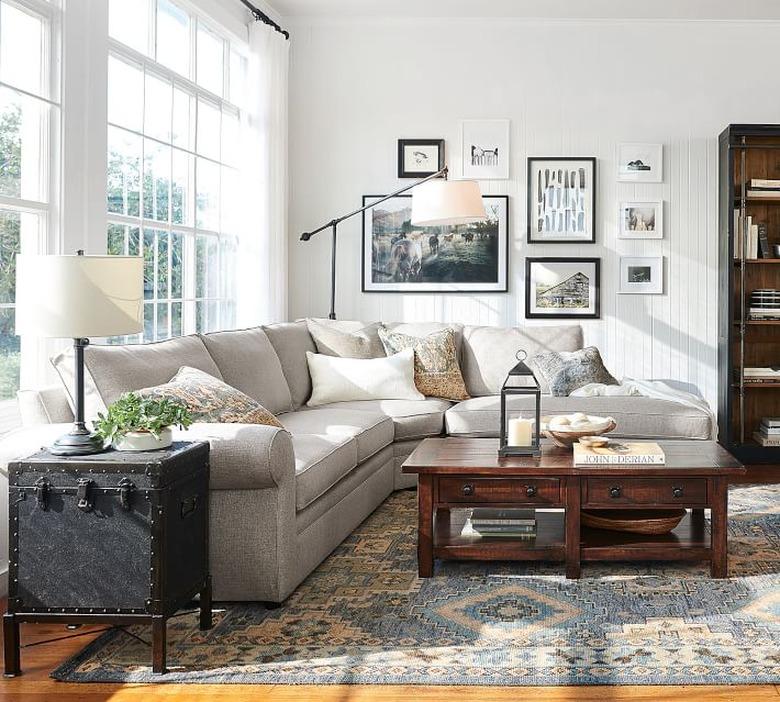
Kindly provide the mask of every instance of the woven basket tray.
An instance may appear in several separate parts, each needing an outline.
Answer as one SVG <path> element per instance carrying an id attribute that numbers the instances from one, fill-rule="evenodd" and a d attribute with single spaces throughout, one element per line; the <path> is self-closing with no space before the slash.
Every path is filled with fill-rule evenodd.
<path id="1" fill-rule="evenodd" d="M 683 508 L 674 510 L 589 510 L 581 512 L 581 524 L 593 528 L 615 531 L 620 531 L 651 535 L 668 533 L 678 526 L 687 512 Z"/>

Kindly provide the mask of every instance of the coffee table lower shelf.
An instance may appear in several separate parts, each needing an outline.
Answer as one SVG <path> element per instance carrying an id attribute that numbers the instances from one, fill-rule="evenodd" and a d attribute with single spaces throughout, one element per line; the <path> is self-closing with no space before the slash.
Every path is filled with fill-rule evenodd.
<path id="1" fill-rule="evenodd" d="M 462 534 L 469 510 L 437 509 L 434 526 L 433 557 L 438 559 L 469 560 L 543 561 L 562 562 L 566 560 L 565 511 L 537 512 L 537 533 L 534 539 L 507 537 L 484 537 Z M 689 510 L 678 526 L 670 533 L 659 535 L 648 535 L 580 527 L 580 561 L 631 561 L 650 560 L 673 561 L 708 561 L 712 556 L 710 531 L 705 526 L 703 510 Z"/>

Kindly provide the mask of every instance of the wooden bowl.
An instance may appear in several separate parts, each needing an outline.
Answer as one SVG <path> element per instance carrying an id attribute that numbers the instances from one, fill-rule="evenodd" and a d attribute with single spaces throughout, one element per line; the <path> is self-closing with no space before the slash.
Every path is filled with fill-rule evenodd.
<path id="1" fill-rule="evenodd" d="M 564 431 L 544 429 L 542 433 L 556 445 L 563 448 L 571 448 L 580 438 L 601 435 L 611 432 L 616 428 L 616 423 L 613 419 L 608 426 L 601 431 L 595 432 L 591 429 L 583 431 Z"/>
<path id="2" fill-rule="evenodd" d="M 686 510 L 682 509 L 675 510 L 582 510 L 581 515 L 581 521 L 582 525 L 598 529 L 627 532 L 650 535 L 658 535 L 670 532 L 677 527 L 686 514 Z"/>

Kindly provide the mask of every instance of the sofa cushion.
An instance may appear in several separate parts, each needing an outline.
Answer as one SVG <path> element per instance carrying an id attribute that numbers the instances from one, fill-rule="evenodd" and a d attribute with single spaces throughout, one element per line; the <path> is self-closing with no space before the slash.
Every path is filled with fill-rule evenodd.
<path id="1" fill-rule="evenodd" d="M 310 318 L 306 320 L 309 331 L 317 347 L 318 353 L 325 355 L 352 358 L 378 358 L 385 356 L 385 351 L 378 336 L 379 323 L 364 324 L 363 322 L 356 322 Z"/>
<path id="2" fill-rule="evenodd" d="M 72 422 L 75 418 L 68 402 L 68 397 L 61 384 L 41 388 L 37 390 L 20 390 L 17 394 L 17 400 L 23 426 L 32 426 L 44 424 L 67 422 Z"/>
<path id="3" fill-rule="evenodd" d="M 538 372 L 547 382 L 551 394 L 555 396 L 567 396 L 586 385 L 593 383 L 608 385 L 619 385 L 618 381 L 612 376 L 606 368 L 599 351 L 594 345 L 574 352 L 563 352 L 553 351 L 536 354 L 532 360 Z"/>
<path id="4" fill-rule="evenodd" d="M 292 401 L 289 388 L 278 355 L 261 326 L 249 329 L 216 332 L 200 336 L 209 353 L 219 368 L 225 382 L 254 399 L 274 414 L 292 410 Z"/>
<path id="5" fill-rule="evenodd" d="M 296 509 L 302 510 L 327 491 L 357 466 L 357 445 L 355 440 L 349 436 L 299 434 L 291 436 L 295 458 L 296 488 Z"/>
<path id="6" fill-rule="evenodd" d="M 463 350 L 461 358 L 461 367 L 469 394 L 473 397 L 498 394 L 510 369 L 517 363 L 517 350 L 524 349 L 528 355 L 527 364 L 536 375 L 543 392 L 550 392 L 547 383 L 534 365 L 533 358 L 536 354 L 546 351 L 575 351 L 581 349 L 583 345 L 582 328 L 578 325 L 567 325 L 563 326 L 528 326 L 521 328 L 509 328 L 482 326 L 466 326 L 463 330 Z"/>
<path id="7" fill-rule="evenodd" d="M 200 338 L 196 334 L 148 344 L 108 345 L 89 345 L 85 350 L 85 418 L 92 421 L 99 412 L 105 412 L 107 407 L 124 393 L 168 382 L 182 366 L 190 366 L 222 380 L 220 371 Z M 72 409 L 74 405 L 72 395 L 75 386 L 73 350 L 70 346 L 67 350 L 52 358 L 52 362 L 64 386 Z"/>
<path id="8" fill-rule="evenodd" d="M 448 328 L 452 329 L 454 333 L 454 342 L 460 359 L 463 340 L 463 325 L 459 323 L 427 322 L 396 322 L 392 323 L 384 323 L 384 327 L 391 332 L 421 338 Z"/>
<path id="9" fill-rule="evenodd" d="M 356 410 L 344 409 L 338 403 L 322 409 L 309 409 L 283 414 L 277 418 L 292 435 L 307 434 L 330 436 L 347 436 L 355 439 L 357 447 L 357 461 L 362 462 L 386 446 L 392 444 L 394 439 L 394 427 L 392 419 L 383 414 Z"/>
<path id="10" fill-rule="evenodd" d="M 317 409 L 330 408 L 348 409 L 381 414 L 389 417 L 393 420 L 395 441 L 436 436 L 440 436 L 444 428 L 444 412 L 453 405 L 449 401 L 432 398 L 427 398 L 423 400 L 377 400 L 342 402 L 326 405 Z"/>
<path id="11" fill-rule="evenodd" d="M 263 327 L 265 332 L 276 352 L 289 388 L 294 410 L 305 404 L 311 395 L 311 384 L 306 356 L 307 351 L 314 353 L 317 349 L 305 321 L 287 323 L 279 323 Z"/>
<path id="12" fill-rule="evenodd" d="M 712 434 L 712 418 L 707 412 L 674 402 L 645 397 L 562 397 L 542 396 L 542 415 L 548 415 L 572 413 L 578 411 L 597 416 L 613 416 L 618 426 L 610 435 L 616 437 L 686 439 L 710 439 Z M 500 396 L 483 396 L 458 403 L 446 412 L 446 426 L 448 434 L 492 437 L 498 436 L 500 409 Z M 507 404 L 512 409 L 527 410 L 529 417 L 533 411 L 534 402 L 531 396 L 516 396 Z"/>
<path id="13" fill-rule="evenodd" d="M 186 406 L 194 422 L 257 424 L 283 428 L 275 416 L 258 402 L 241 391 L 202 371 L 183 366 L 169 382 L 137 391 L 142 397 L 167 398 L 178 402 Z"/>

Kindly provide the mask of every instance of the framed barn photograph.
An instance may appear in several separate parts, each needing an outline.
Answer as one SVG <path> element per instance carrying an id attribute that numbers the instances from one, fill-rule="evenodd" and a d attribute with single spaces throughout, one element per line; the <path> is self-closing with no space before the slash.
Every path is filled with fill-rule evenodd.
<path id="1" fill-rule="evenodd" d="M 430 176 L 444 168 L 445 162 L 445 139 L 398 139 L 398 178 L 413 178 L 418 179 Z"/>
<path id="2" fill-rule="evenodd" d="M 362 244 L 362 292 L 430 292 L 435 293 L 458 292 L 506 292 L 508 288 L 508 256 L 509 198 L 503 195 L 482 196 L 489 219 L 472 224 L 429 227 L 416 227 L 411 224 L 412 195 L 399 195 L 364 213 Z M 363 197 L 363 205 L 380 199 L 382 195 L 367 195 Z"/>
<path id="3" fill-rule="evenodd" d="M 528 222 L 527 243 L 595 243 L 596 161 L 594 157 L 579 158 L 559 157 L 528 157 L 528 190 L 527 194 Z"/>
<path id="4" fill-rule="evenodd" d="M 626 239 L 663 239 L 663 201 L 651 201 L 649 202 L 625 202 L 620 204 L 619 221 L 619 238 Z"/>
<path id="5" fill-rule="evenodd" d="M 622 294 L 664 294 L 664 257 L 620 257 L 620 280 L 618 292 Z"/>
<path id="6" fill-rule="evenodd" d="M 600 258 L 556 258 L 526 258 L 525 292 L 526 296 L 526 319 L 564 319 L 587 318 L 596 319 L 600 317 Z"/>

